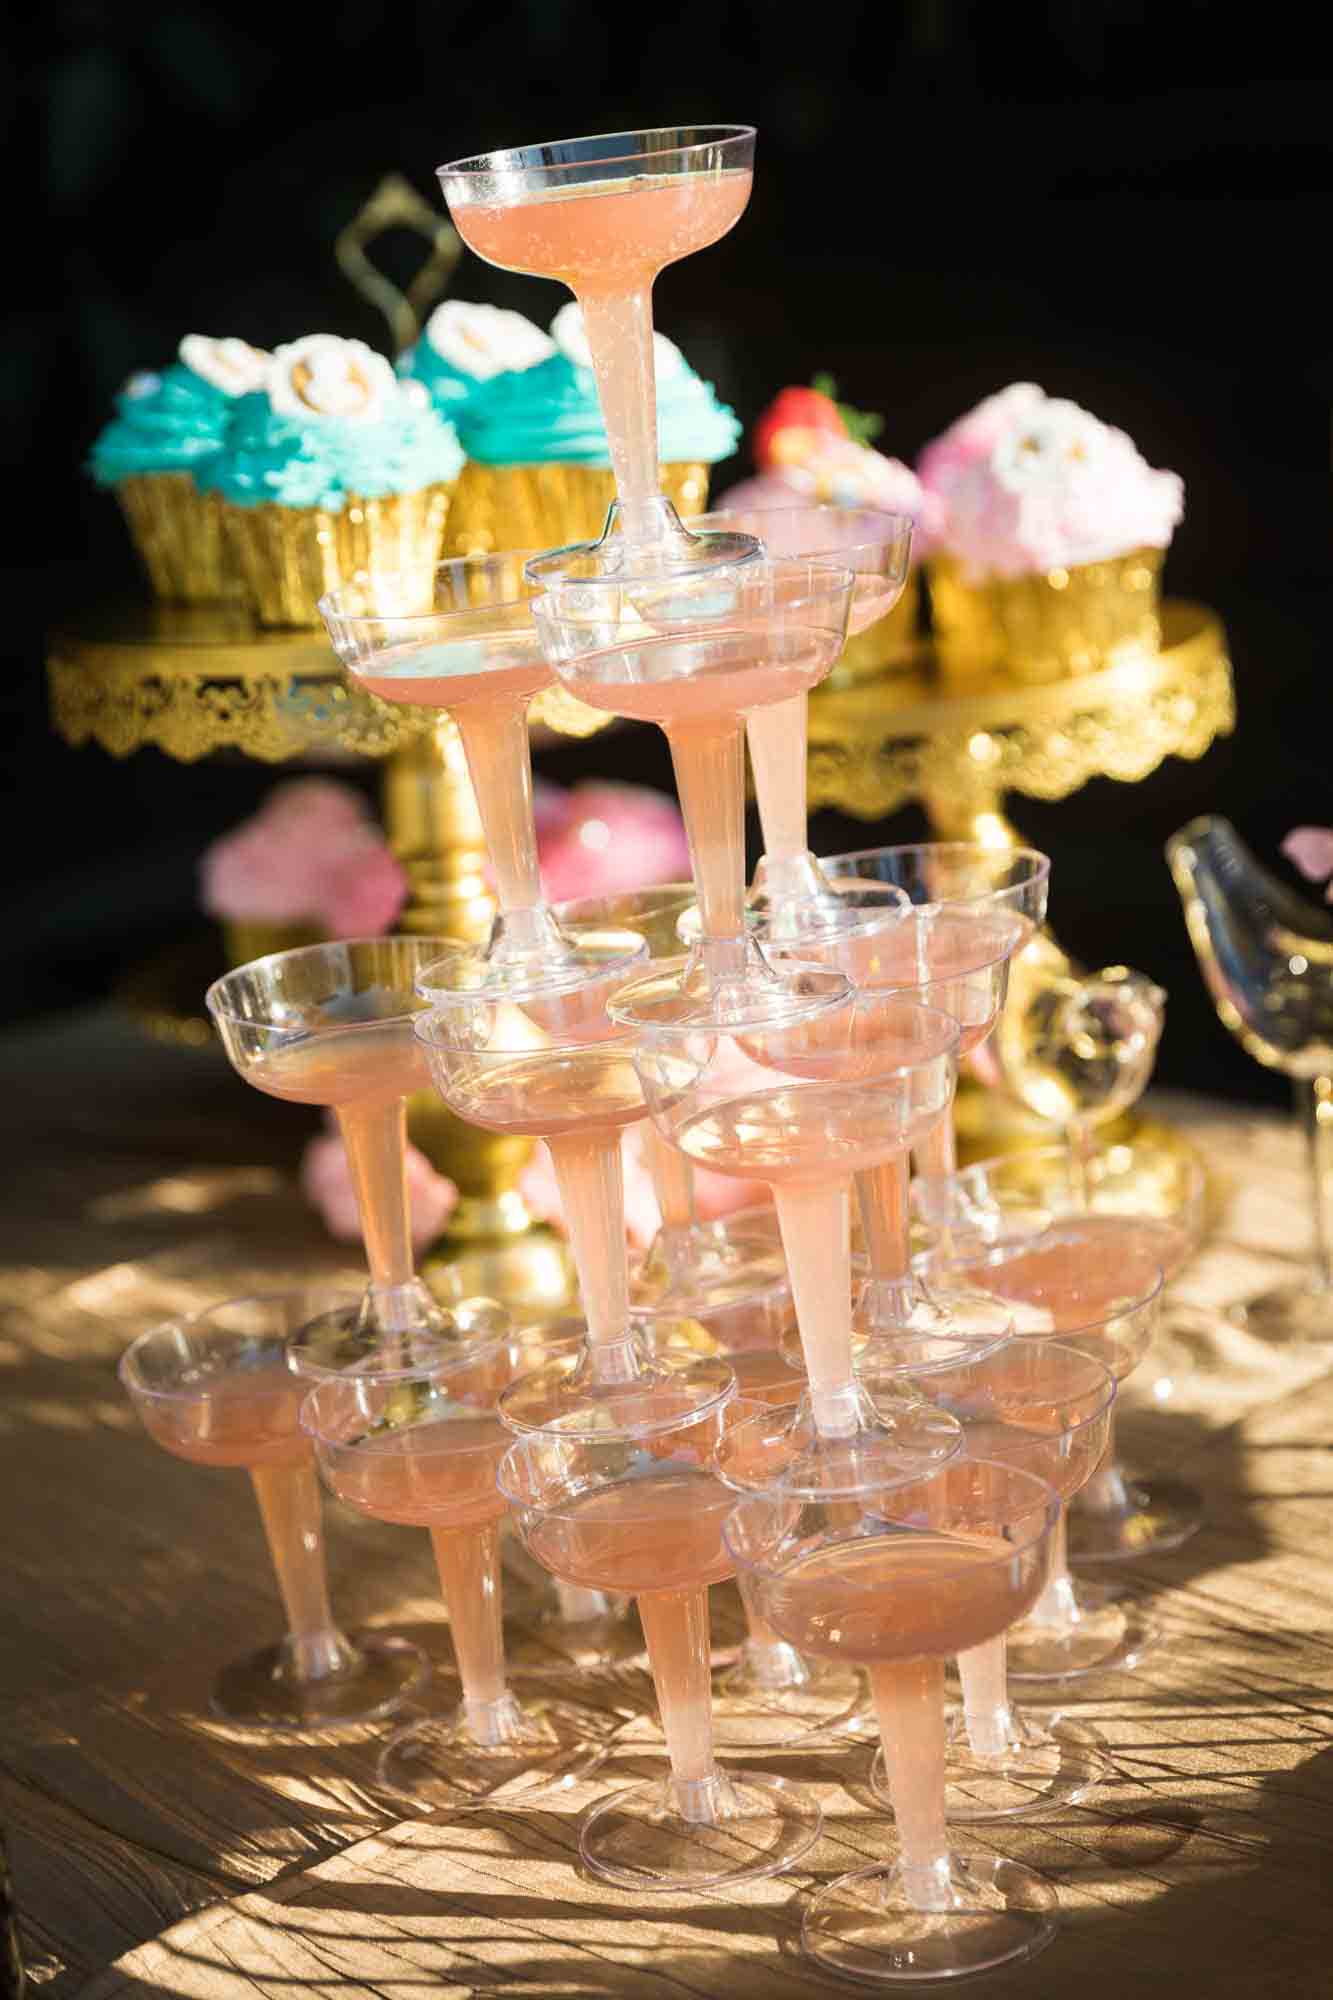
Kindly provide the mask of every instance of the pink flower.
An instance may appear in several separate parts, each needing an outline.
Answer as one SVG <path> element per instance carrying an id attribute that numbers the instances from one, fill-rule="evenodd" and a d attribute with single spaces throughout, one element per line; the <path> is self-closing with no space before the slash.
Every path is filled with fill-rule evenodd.
<path id="1" fill-rule="evenodd" d="M 578 786 L 566 795 L 564 814 L 558 816 L 550 803 L 544 803 L 545 830 L 539 818 L 539 858 L 545 894 L 553 904 L 581 897 L 607 895 L 689 877 L 690 866 L 682 819 L 675 802 L 649 788 L 594 781 Z"/>
<path id="2" fill-rule="evenodd" d="M 407 877 L 369 813 L 360 792 L 334 780 L 304 779 L 280 783 L 254 816 L 213 843 L 202 858 L 200 873 L 203 906 L 218 918 L 313 924 L 334 936 L 375 935 L 393 924 L 407 896 Z"/>
<path id="3" fill-rule="evenodd" d="M 358 844 L 331 855 L 322 886 L 320 913 L 331 937 L 370 937 L 388 930 L 396 920 L 408 895 L 406 872 L 388 846 L 377 834 L 362 834 Z"/>
<path id="4" fill-rule="evenodd" d="M 301 1161 L 300 1180 L 305 1199 L 320 1213 L 330 1234 L 338 1241 L 357 1242 L 363 1235 L 344 1143 L 337 1133 L 326 1133 L 311 1140 Z M 405 1156 L 412 1239 L 418 1251 L 438 1235 L 458 1202 L 458 1192 L 453 1183 L 439 1173 L 416 1147 L 409 1144 Z"/>
<path id="5" fill-rule="evenodd" d="M 1326 899 L 1333 904 L 1333 858 L 1333 828 L 1303 826 L 1292 830 L 1283 841 L 1281 851 L 1308 880 L 1315 883 L 1327 882 Z"/>

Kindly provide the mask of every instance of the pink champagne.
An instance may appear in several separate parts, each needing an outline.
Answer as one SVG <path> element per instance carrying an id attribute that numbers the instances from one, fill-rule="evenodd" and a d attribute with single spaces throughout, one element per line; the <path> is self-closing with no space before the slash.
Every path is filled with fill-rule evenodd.
<path id="1" fill-rule="evenodd" d="M 765 1622 L 798 1650 L 871 1666 L 956 1654 L 997 1635 L 1023 1615 L 1035 1601 L 1041 1574 L 1038 1565 L 1004 1560 L 1009 1545 L 999 1536 L 936 1534 L 923 1530 L 907 1535 L 886 1535 L 835 1543 L 796 1560 L 774 1575 L 756 1575 L 758 1604 Z"/>
<path id="2" fill-rule="evenodd" d="M 280 1357 L 255 1368 L 239 1368 L 227 1374 L 201 1374 L 197 1395 L 183 1392 L 171 1398 L 142 1397 L 138 1406 L 146 1428 L 159 1444 L 179 1457 L 201 1464 L 245 1468 L 308 1464 L 312 1447 L 299 1427 L 299 1409 L 308 1387 L 292 1374 Z"/>
<path id="3" fill-rule="evenodd" d="M 978 1267 L 975 1276 L 985 1289 L 1015 1303 L 1017 1336 L 1064 1339 L 1098 1358 L 1117 1380 L 1123 1380 L 1142 1358 L 1152 1334 L 1152 1314 L 1138 1308 L 1153 1289 L 1160 1267 L 1162 1225 L 1134 1218 L 1106 1216 L 1071 1220 L 1066 1241 L 1059 1231 L 1025 1249 Z"/>
<path id="4" fill-rule="evenodd" d="M 393 1102 L 428 1084 L 425 1063 L 406 1017 L 387 1021 L 349 1024 L 345 1027 L 320 1027 L 309 1038 L 273 1051 L 245 1069 L 246 1080 L 258 1088 L 287 1100 L 337 1108 Z"/>
<path id="5" fill-rule="evenodd" d="M 496 1486 L 497 1467 L 511 1439 L 494 1413 L 482 1412 L 475 1416 L 446 1419 L 369 1433 L 352 1447 L 339 1447 L 332 1468 L 338 1497 L 367 1516 L 399 1525 L 457 1529 L 487 1526 L 503 1518 L 508 1506 Z"/>
<path id="6" fill-rule="evenodd" d="M 656 721 L 667 731 L 709 721 L 731 721 L 753 709 L 806 692 L 828 673 L 841 643 L 822 630 L 802 628 L 794 615 L 787 629 L 775 631 L 762 622 L 695 638 L 656 634 L 626 640 L 605 652 L 585 655 L 563 677 L 576 694 L 591 706 L 631 719 Z"/>
<path id="7" fill-rule="evenodd" d="M 374 671 L 354 668 L 358 681 L 368 690 L 386 700 L 450 710 L 468 703 L 527 702 L 555 679 L 543 655 L 535 634 L 513 633 L 494 640 L 482 637 L 422 645 L 407 644 L 375 654 Z"/>
<path id="8" fill-rule="evenodd" d="M 459 204 L 450 211 L 462 237 L 481 258 L 500 267 L 561 280 L 581 297 L 626 295 L 649 283 L 665 266 L 715 242 L 733 227 L 749 200 L 752 176 L 748 168 L 712 174 L 639 175 L 590 182 L 537 194 L 513 205 Z"/>

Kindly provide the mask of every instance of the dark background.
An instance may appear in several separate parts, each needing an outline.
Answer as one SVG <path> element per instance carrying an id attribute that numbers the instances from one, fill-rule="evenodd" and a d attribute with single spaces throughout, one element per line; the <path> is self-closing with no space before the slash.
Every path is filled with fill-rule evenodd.
<path id="1" fill-rule="evenodd" d="M 168 359 L 185 331 L 241 335 L 265 346 L 319 329 L 384 341 L 383 328 L 336 271 L 330 244 L 386 171 L 398 170 L 435 201 L 434 165 L 480 147 L 674 120 L 751 119 L 761 131 L 753 204 L 726 243 L 664 274 L 656 318 L 748 424 L 779 387 L 831 369 L 846 400 L 886 416 L 881 446 L 907 459 L 955 416 L 1010 379 L 1031 378 L 1129 430 L 1149 461 L 1182 472 L 1188 508 L 1168 561 L 1168 591 L 1208 601 L 1225 617 L 1238 679 L 1239 731 L 1196 764 L 1173 762 L 1135 788 L 1097 781 L 1058 806 L 1013 799 L 1013 819 L 1054 857 L 1052 916 L 1060 940 L 1088 964 L 1125 959 L 1161 979 L 1172 995 L 1159 1081 L 1279 1099 L 1285 1087 L 1234 1049 L 1205 1001 L 1160 851 L 1166 835 L 1197 811 L 1223 810 L 1266 858 L 1293 823 L 1333 819 L 1329 677 L 1329 398 L 1333 359 L 1326 304 L 1333 173 L 1333 100 L 1302 9 L 1226 9 L 1204 0 L 1067 0 L 1003 7 L 980 0 L 911 0 L 788 14 L 768 0 L 687 0 L 669 7 L 339 0 L 303 9 L 51 1 L 16 44 L 7 82 L 12 197 L 44 218 L 0 335 L 0 430 L 10 508 L 1 542 L 12 618 L 3 682 L 9 903 L 3 993 L 10 1016 L 80 1003 L 194 922 L 194 862 L 211 837 L 253 809 L 275 774 L 234 760 L 184 767 L 146 750 L 123 762 L 62 746 L 46 728 L 41 632 L 70 604 L 132 587 L 135 565 L 114 504 L 85 481 L 80 464 L 126 373 Z M 561 300 L 557 290 L 466 258 L 455 294 L 515 306 L 545 325 Z M 821 813 L 812 836 L 823 853 L 916 835 L 923 822 L 911 811 L 873 829 Z M 665 746 L 654 731 L 619 738 L 614 771 L 670 787 Z M 566 781 L 611 768 L 605 741 L 544 755 L 545 774 Z M 405 273 L 421 252 L 416 240 L 376 252 Z M 717 470 L 715 492 L 750 470 L 744 456 Z"/>

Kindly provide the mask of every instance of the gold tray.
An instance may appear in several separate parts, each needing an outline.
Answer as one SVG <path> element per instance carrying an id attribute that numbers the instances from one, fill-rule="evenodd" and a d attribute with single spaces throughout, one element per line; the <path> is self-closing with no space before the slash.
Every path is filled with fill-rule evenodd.
<path id="1" fill-rule="evenodd" d="M 993 676 L 973 688 L 941 680 L 929 645 L 920 646 L 911 664 L 846 689 L 820 688 L 809 699 L 809 807 L 832 806 L 866 819 L 879 819 L 917 798 L 927 806 L 936 835 L 964 837 L 982 814 L 997 814 L 1006 790 L 1050 800 L 1067 796 L 1096 775 L 1136 782 L 1171 755 L 1196 758 L 1234 726 L 1234 697 L 1224 629 L 1214 613 L 1193 601 L 1171 600 L 1162 609 L 1163 645 L 1156 655 L 1127 661 L 1085 677 L 1037 686 Z"/>
<path id="2" fill-rule="evenodd" d="M 357 689 L 343 674 L 324 631 L 261 629 L 243 607 L 231 604 L 180 606 L 160 603 L 105 607 L 69 620 L 49 635 L 47 665 L 53 727 L 72 746 L 93 742 L 118 758 L 151 744 L 179 761 L 189 762 L 226 748 L 263 762 L 283 762 L 319 749 L 383 758 L 428 736 L 439 720 L 434 710 L 388 703 Z M 610 719 L 574 700 L 557 684 L 533 703 L 532 718 L 564 735 L 588 736 Z"/>

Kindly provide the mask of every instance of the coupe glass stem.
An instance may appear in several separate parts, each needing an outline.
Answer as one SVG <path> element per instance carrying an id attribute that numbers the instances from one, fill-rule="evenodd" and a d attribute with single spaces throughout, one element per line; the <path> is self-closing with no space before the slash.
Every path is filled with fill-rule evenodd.
<path id="1" fill-rule="evenodd" d="M 420 1323 L 424 1303 L 414 1275 L 406 1169 L 406 1105 L 403 1099 L 340 1107 L 337 1115 L 349 1162 L 371 1278 L 370 1296 L 383 1331 L 406 1332 Z"/>
<path id="2" fill-rule="evenodd" d="M 580 1286 L 594 1373 L 599 1380 L 631 1379 L 637 1367 L 631 1341 L 624 1211 L 623 1166 L 619 1128 L 561 1135 L 546 1141 L 554 1167 Z"/>
<path id="3" fill-rule="evenodd" d="M 506 917 L 539 906 L 542 899 L 537 853 L 527 701 L 462 705 L 455 715 L 479 812 L 487 850 L 494 871 L 499 907 Z"/>
<path id="4" fill-rule="evenodd" d="M 287 1654 L 295 1679 L 316 1682 L 346 1669 L 352 1662 L 351 1649 L 333 1622 L 327 1591 L 320 1490 L 313 1461 L 299 1465 L 252 1466 L 250 1474 L 288 1624 Z"/>
<path id="5" fill-rule="evenodd" d="M 688 726 L 675 725 L 667 731 L 698 897 L 705 961 L 711 969 L 715 961 L 730 961 L 744 926 L 744 724 L 738 718 L 708 721 Z"/>
<path id="6" fill-rule="evenodd" d="M 1312 1184 L 1315 1242 L 1312 1290 L 1323 1293 L 1333 1292 L 1333 1075 L 1324 1074 L 1295 1084 L 1306 1131 Z"/>
<path id="7" fill-rule="evenodd" d="M 1011 1737 L 1013 1720 L 1007 1697 L 1006 1642 L 1003 1634 L 957 1656 L 957 1664 L 962 1690 L 964 1719 L 970 1748 L 979 1757 L 997 1757 L 1003 1754 Z"/>
<path id="8" fill-rule="evenodd" d="M 1071 1634 L 1082 1618 L 1068 1564 L 1066 1515 L 1062 1507 L 1057 1525 L 1052 1535 L 1050 1563 L 1046 1582 L 1039 1597 L 1028 1614 L 1027 1622 L 1054 1633 Z"/>
<path id="9" fill-rule="evenodd" d="M 1127 1510 L 1130 1503 L 1116 1453 L 1115 1430 L 1116 1417 L 1114 1407 L 1108 1419 L 1106 1446 L 1099 1465 L 1078 1496 L 1080 1510 L 1098 1513 L 1120 1513 Z"/>
<path id="10" fill-rule="evenodd" d="M 917 1171 L 924 1176 L 935 1177 L 953 1176 L 957 1170 L 956 1137 L 952 1106 L 936 1122 L 912 1151 Z"/>
<path id="11" fill-rule="evenodd" d="M 474 1738 L 487 1745 L 503 1744 L 519 1734 L 519 1709 L 507 1689 L 502 1631 L 500 1568 L 500 1527 L 498 1521 L 480 1529 L 431 1529 L 431 1536 L 442 1594 L 448 1614 L 451 1638 L 463 1691 L 463 1713 Z"/>
<path id="12" fill-rule="evenodd" d="M 849 1204 L 846 1186 L 836 1181 L 820 1186 L 775 1186 L 774 1194 L 809 1384 L 814 1422 L 821 1435 L 837 1438 L 853 1434 L 859 1422 L 859 1398 L 852 1365 Z"/>
<path id="13" fill-rule="evenodd" d="M 686 1156 L 666 1142 L 652 1125 L 646 1131 L 645 1148 L 663 1233 L 669 1242 L 686 1237 L 696 1224 L 693 1169 Z"/>
<path id="14" fill-rule="evenodd" d="M 1067 1138 L 1071 1188 L 1078 1210 L 1086 1214 L 1091 1208 L 1092 1185 L 1091 1167 L 1095 1144 L 1093 1128 L 1086 1120 L 1075 1119 L 1067 1128 Z"/>
<path id="15" fill-rule="evenodd" d="M 707 1824 L 716 1818 L 716 1768 L 713 1755 L 708 1591 L 706 1586 L 682 1591 L 652 1591 L 639 1594 L 638 1605 L 658 1701 L 678 1809 L 686 1820 Z"/>
<path id="16" fill-rule="evenodd" d="M 655 539 L 662 531 L 660 514 L 648 505 L 659 493 L 659 466 L 651 285 L 630 294 L 600 295 L 577 292 L 607 436 L 626 538 L 637 540 Z"/>
<path id="17" fill-rule="evenodd" d="M 741 1657 L 755 1683 L 765 1688 L 778 1689 L 804 1686 L 811 1680 L 810 1673 L 797 1649 L 779 1636 L 767 1623 L 744 1604 L 748 1634 L 742 1648 Z"/>
<path id="18" fill-rule="evenodd" d="M 808 846 L 806 772 L 808 721 L 808 697 L 804 693 L 753 711 L 746 719 L 750 757 L 767 861 L 781 863 L 804 854 Z"/>
<path id="19" fill-rule="evenodd" d="M 930 1911 L 950 1908 L 950 1864 L 945 1825 L 945 1757 L 944 1662 L 937 1659 L 921 1659 L 872 1665 L 870 1674 L 900 1848 L 900 1864 L 905 1892 L 916 1909 Z"/>

